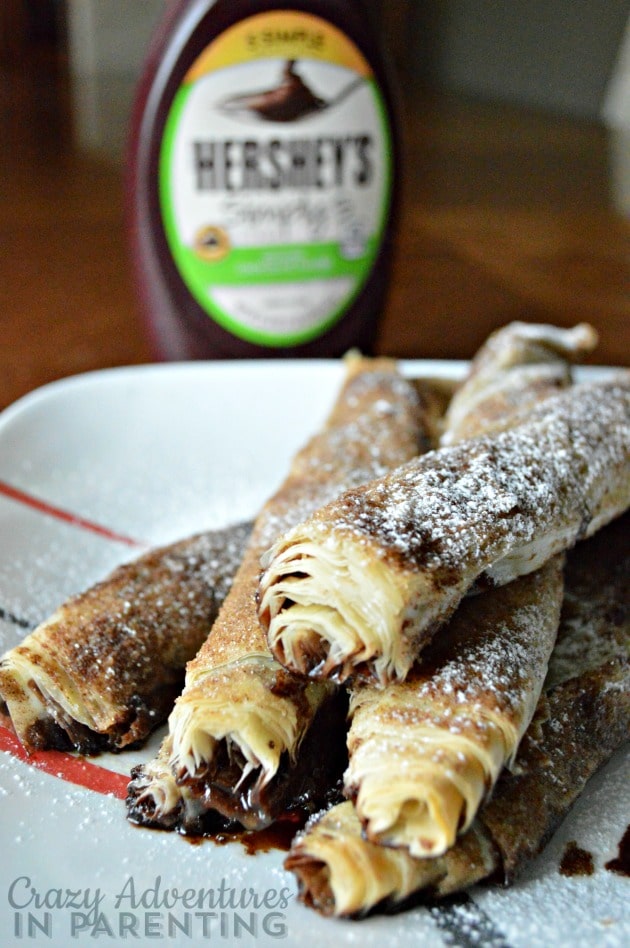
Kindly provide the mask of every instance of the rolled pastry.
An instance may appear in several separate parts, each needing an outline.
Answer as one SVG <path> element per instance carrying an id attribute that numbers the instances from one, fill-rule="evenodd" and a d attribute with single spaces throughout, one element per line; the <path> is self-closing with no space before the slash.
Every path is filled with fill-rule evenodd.
<path id="1" fill-rule="evenodd" d="M 569 330 L 551 325 L 513 322 L 491 334 L 473 359 L 467 377 L 450 400 L 443 414 L 440 444 L 444 446 L 476 436 L 492 434 L 515 427 L 527 419 L 528 414 L 547 399 L 572 384 L 572 364 L 578 362 L 596 347 L 599 338 L 593 327 L 583 322 Z"/>
<path id="2" fill-rule="evenodd" d="M 630 372 L 610 380 L 575 386 L 546 400 L 515 428 L 440 448 L 412 461 L 378 481 L 347 492 L 277 540 L 265 556 L 259 596 L 259 613 L 272 653 L 286 668 L 320 679 L 342 680 L 357 674 L 385 683 L 404 679 L 419 653 L 468 592 L 475 588 L 503 584 L 535 570 L 552 557 L 598 529 L 625 510 L 630 502 Z"/>
<path id="3" fill-rule="evenodd" d="M 572 380 L 570 364 L 581 361 L 598 344 L 597 332 L 588 324 L 579 324 L 569 330 L 550 325 L 513 322 L 492 333 L 473 358 L 465 380 L 450 400 L 444 416 L 441 444 L 446 445 L 479 435 L 514 427 L 519 419 L 524 420 L 533 408 L 551 395 L 567 387 Z"/>
<path id="4" fill-rule="evenodd" d="M 216 810 L 250 828 L 262 827 L 280 815 L 304 790 L 305 779 L 314 790 L 316 782 L 325 787 L 340 776 L 344 761 L 335 751 L 316 755 L 302 772 L 297 759 L 303 740 L 319 713 L 319 739 L 334 717 L 334 731 L 344 732 L 345 705 L 340 703 L 336 688 L 328 682 L 315 682 L 291 675 L 272 658 L 258 621 L 256 603 L 261 554 L 276 536 L 351 485 L 360 485 L 412 457 L 423 448 L 434 406 L 428 393 L 423 404 L 415 388 L 400 377 L 392 361 L 352 358 L 348 363 L 348 376 L 326 426 L 295 458 L 286 481 L 261 512 L 240 569 L 210 636 L 187 669 L 185 687 L 169 720 L 170 768 L 178 786 L 186 789 L 187 799 L 179 803 L 181 825 L 185 830 L 192 809 L 186 802 L 192 798 L 208 810 Z M 130 789 L 130 813 L 136 821 L 172 826 L 174 818 L 155 779 L 147 782 L 139 772 Z M 327 772 L 315 773 L 313 759 Z"/>
<path id="5" fill-rule="evenodd" d="M 467 830 L 505 765 L 510 765 L 538 701 L 557 630 L 563 591 L 561 555 L 557 555 L 539 570 L 462 603 L 447 626 L 423 654 L 404 682 L 396 682 L 383 691 L 372 685 L 354 687 L 351 704 L 352 724 L 347 738 L 350 760 L 345 779 L 346 793 L 352 797 L 370 840 L 407 847 L 414 856 L 437 856 L 452 846 L 457 834 Z M 566 354 L 578 358 L 595 336 L 586 326 L 568 330 L 515 323 L 493 334 L 474 359 L 468 376 L 454 397 L 446 414 L 443 440 L 477 436 L 506 427 L 527 406 L 529 411 L 572 381 Z"/>
<path id="6" fill-rule="evenodd" d="M 284 866 L 297 876 L 300 899 L 325 915 L 360 916 L 380 905 L 399 905 L 412 896 L 441 897 L 466 889 L 482 880 L 511 882 L 542 849 L 588 781 L 630 735 L 630 614 L 627 596 L 627 578 L 630 567 L 630 522 L 628 514 L 568 553 L 565 602 L 557 644 L 552 656 L 547 684 L 534 718 L 520 746 L 514 771 L 502 773 L 492 796 L 470 828 L 447 852 L 436 858 L 416 859 L 405 850 L 381 846 L 366 839 L 359 819 L 350 801 L 315 816 L 295 839 Z"/>
<path id="7" fill-rule="evenodd" d="M 562 557 L 555 557 L 541 569 L 510 584 L 464 601 L 440 636 L 429 646 L 406 680 L 382 689 L 370 685 L 353 689 L 350 710 L 352 723 L 348 736 L 349 765 L 343 782 L 346 795 L 352 798 L 368 838 L 382 844 L 405 847 L 415 856 L 436 856 L 447 851 L 459 833 L 467 831 L 484 799 L 488 796 L 504 766 L 511 765 L 541 692 L 558 627 L 562 597 Z"/>
<path id="8" fill-rule="evenodd" d="M 464 881 L 462 889 L 491 874 L 497 867 L 497 852 L 489 839 L 475 828 L 459 839 L 457 845 L 441 857 L 429 859 L 414 858 L 407 850 L 381 846 L 366 839 L 362 832 L 362 825 L 351 802 L 344 801 L 310 819 L 303 831 L 297 834 L 284 864 L 297 877 L 299 899 L 325 916 L 361 917 L 377 906 L 397 906 L 421 890 L 428 890 L 439 885 L 445 878 L 462 877 Z"/>
<path id="9" fill-rule="evenodd" d="M 165 720 L 182 686 L 185 666 L 205 639 L 233 580 L 251 530 L 251 524 L 243 524 L 222 530 L 210 531 L 148 552 L 114 570 L 106 579 L 71 599 L 4 656 L 0 663 L 0 692 L 20 740 L 28 750 L 55 748 L 91 753 L 104 749 L 117 750 L 145 739 L 150 731 Z"/>

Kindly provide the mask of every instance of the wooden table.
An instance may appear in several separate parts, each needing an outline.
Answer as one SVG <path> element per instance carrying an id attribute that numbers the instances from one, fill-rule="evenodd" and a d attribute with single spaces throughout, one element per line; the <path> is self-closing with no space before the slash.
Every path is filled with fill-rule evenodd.
<path id="1" fill-rule="evenodd" d="M 403 206 L 391 292 L 378 343 L 378 351 L 404 357 L 467 358 L 492 329 L 514 318 L 568 325 L 587 319 L 597 327 L 602 341 L 592 361 L 619 365 L 630 364 L 630 223 L 615 207 L 611 192 L 610 145 L 606 132 L 597 125 L 417 91 L 407 91 L 405 106 L 406 157 Z M 152 359 L 137 312 L 124 233 L 121 164 L 76 148 L 67 76 L 49 64 L 38 63 L 28 74 L 14 68 L 1 77 L 0 194 L 0 326 L 0 408 L 47 381 L 93 369 L 145 362 Z"/>

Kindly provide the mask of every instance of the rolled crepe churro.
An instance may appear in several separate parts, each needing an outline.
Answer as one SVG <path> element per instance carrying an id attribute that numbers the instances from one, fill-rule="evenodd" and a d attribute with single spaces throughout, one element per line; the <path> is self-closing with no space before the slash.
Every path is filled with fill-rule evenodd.
<path id="1" fill-rule="evenodd" d="M 106 749 L 118 750 L 141 741 L 166 718 L 183 683 L 185 666 L 204 641 L 231 584 L 251 530 L 251 524 L 242 524 L 224 529 L 206 532 L 150 551 L 116 568 L 110 575 L 86 591 L 71 598 L 19 644 L 5 654 L 0 662 L 0 692 L 20 740 L 28 750 L 55 748 L 91 753 Z"/>
<path id="2" fill-rule="evenodd" d="M 434 405 L 428 392 L 423 403 L 414 387 L 400 376 L 393 361 L 353 358 L 348 361 L 348 376 L 326 426 L 297 455 L 284 483 L 259 514 L 245 557 L 211 634 L 187 669 L 186 685 L 169 720 L 169 732 L 158 761 L 135 772 L 130 788 L 129 815 L 133 821 L 196 831 L 217 812 L 250 828 L 262 827 L 294 807 L 316 805 L 307 802 L 340 776 L 346 757 L 341 741 L 337 751 L 316 755 L 316 763 L 305 753 L 314 721 L 319 735 L 330 725 L 329 714 L 336 722 L 334 730 L 342 729 L 346 710 L 344 696 L 329 682 L 315 682 L 290 674 L 271 656 L 258 621 L 256 603 L 261 554 L 276 536 L 350 485 L 358 485 L 393 468 L 422 450 L 433 423 Z"/>

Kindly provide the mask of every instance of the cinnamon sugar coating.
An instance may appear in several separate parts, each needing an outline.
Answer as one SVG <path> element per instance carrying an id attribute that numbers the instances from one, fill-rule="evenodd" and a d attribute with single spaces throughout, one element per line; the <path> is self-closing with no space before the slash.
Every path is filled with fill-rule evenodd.
<path id="1" fill-rule="evenodd" d="M 294 841 L 285 866 L 297 876 L 300 900 L 323 914 L 360 916 L 377 906 L 398 906 L 411 897 L 440 898 L 466 889 L 484 880 L 511 883 L 541 851 L 592 776 L 630 736 L 630 612 L 626 587 L 630 568 L 630 514 L 626 514 L 589 540 L 578 544 L 566 557 L 566 597 L 557 642 L 550 664 L 551 674 L 511 771 L 505 771 L 472 827 L 442 857 L 416 859 L 403 850 L 380 846 L 365 839 L 360 821 L 348 802 L 314 817 Z M 575 657 L 568 679 L 554 669 L 557 660 L 565 673 L 569 654 Z"/>
<path id="2" fill-rule="evenodd" d="M 7 704 L 18 735 L 28 749 L 71 748 L 91 752 L 103 748 L 118 749 L 142 740 L 167 716 L 182 685 L 185 665 L 204 641 L 231 584 L 252 528 L 250 523 L 208 532 L 150 551 L 116 568 L 108 577 L 66 602 L 19 645 L 4 655 L 0 667 L 0 693 Z"/>
<path id="3" fill-rule="evenodd" d="M 514 429 L 475 438 L 428 453 L 377 481 L 345 493 L 277 541 L 265 557 L 266 570 L 261 581 L 261 616 L 273 653 L 289 667 L 309 672 L 312 676 L 342 679 L 357 672 L 385 681 L 403 677 L 438 626 L 450 616 L 463 597 L 475 587 L 501 585 L 540 567 L 548 559 L 599 529 L 630 505 L 630 373 L 622 373 L 613 380 L 576 386 L 545 401 Z M 375 564 L 379 571 L 379 598 L 390 610 L 381 617 L 376 601 L 369 626 L 386 625 L 388 634 L 366 642 L 364 624 L 353 625 L 344 603 L 357 601 L 352 571 L 324 594 L 317 586 L 318 563 L 335 562 L 338 575 L 353 560 Z M 308 601 L 300 595 L 301 588 L 321 596 L 348 644 L 338 648 L 337 631 L 327 638 L 327 629 L 308 636 Z M 300 625 L 297 631 L 292 628 L 292 610 L 297 601 Z M 301 643 L 307 641 L 308 655 L 300 655 Z M 392 612 L 392 601 L 402 603 Z"/>
<path id="4" fill-rule="evenodd" d="M 297 772 L 298 751 L 318 713 L 335 693 L 335 687 L 291 675 L 272 658 L 258 620 L 256 597 L 262 553 L 276 536 L 346 489 L 366 482 L 417 454 L 431 435 L 438 409 L 429 389 L 420 392 L 398 374 L 394 361 L 353 359 L 348 362 L 348 376 L 325 427 L 296 455 L 284 483 L 262 509 L 237 576 L 208 639 L 187 669 L 186 686 L 170 719 L 170 769 L 182 791 L 208 810 L 216 808 L 250 826 L 261 826 L 277 816 L 278 797 Z M 173 825 L 173 815 L 160 806 L 159 779 L 155 783 L 156 806 L 151 808 L 151 785 L 140 774 L 134 782 L 153 823 Z M 345 713 L 337 722 L 337 730 L 343 730 Z M 131 809 L 135 792 L 132 784 Z M 325 785 L 318 792 L 327 793 Z"/>
<path id="5" fill-rule="evenodd" d="M 462 602 L 448 624 L 432 640 L 403 682 L 395 682 L 383 690 L 371 685 L 352 688 L 352 721 L 348 736 L 350 762 L 345 778 L 345 790 L 353 799 L 368 836 L 375 841 L 408 847 L 413 855 L 434 856 L 449 849 L 457 836 L 467 829 L 505 764 L 509 763 L 530 720 L 543 683 L 557 631 L 562 593 L 562 556 L 555 556 L 537 571 Z M 566 330 L 515 323 L 498 331 L 483 345 L 446 412 L 442 441 L 452 442 L 515 426 L 521 414 L 571 384 L 570 367 L 564 356 L 577 354 L 594 336 L 587 326 Z"/>

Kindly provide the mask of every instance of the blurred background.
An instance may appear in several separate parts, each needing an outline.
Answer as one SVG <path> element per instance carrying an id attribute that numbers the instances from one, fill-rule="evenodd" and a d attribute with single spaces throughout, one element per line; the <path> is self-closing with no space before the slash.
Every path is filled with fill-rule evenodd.
<path id="1" fill-rule="evenodd" d="M 405 357 L 468 358 L 490 330 L 514 318 L 570 324 L 586 318 L 597 326 L 602 341 L 594 362 L 629 364 L 630 302 L 630 0 L 524 0 L 392 0 L 374 5 L 397 75 L 405 140 L 404 199 L 391 292 L 378 343 L 379 351 Z M 147 43 L 167 0 L 2 0 L 0 7 L 0 319 L 3 329 L 0 362 L 0 408 L 45 381 L 96 368 L 152 360 L 136 305 L 125 236 L 123 186 L 125 145 L 131 101 Z"/>

